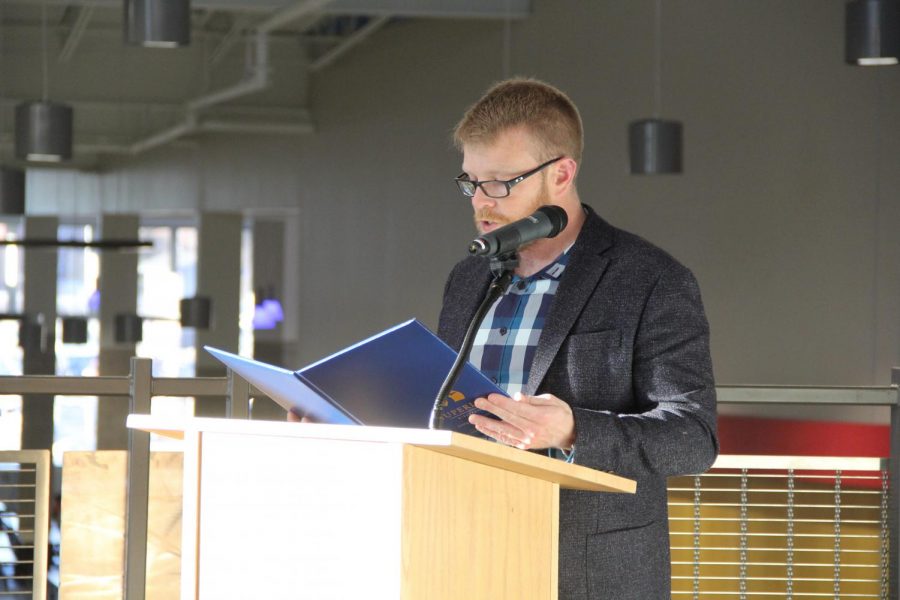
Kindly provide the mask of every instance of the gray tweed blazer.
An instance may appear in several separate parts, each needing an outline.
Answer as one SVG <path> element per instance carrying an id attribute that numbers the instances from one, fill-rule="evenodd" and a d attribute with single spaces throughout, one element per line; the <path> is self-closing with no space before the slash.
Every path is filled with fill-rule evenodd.
<path id="1" fill-rule="evenodd" d="M 706 471 L 717 455 L 715 390 L 709 350 L 709 330 L 696 281 L 692 273 L 665 252 L 638 237 L 609 225 L 586 206 L 587 218 L 573 248 L 545 324 L 534 359 L 525 394 L 552 393 L 572 405 L 576 427 L 576 463 L 637 480 L 636 495 L 562 491 L 560 500 L 559 599 L 564 600 L 608 599 L 613 600 L 670 598 L 670 566 L 665 477 Z M 446 285 L 438 335 L 458 350 L 467 326 L 485 293 L 491 277 L 486 260 L 471 257 L 454 266 Z"/>

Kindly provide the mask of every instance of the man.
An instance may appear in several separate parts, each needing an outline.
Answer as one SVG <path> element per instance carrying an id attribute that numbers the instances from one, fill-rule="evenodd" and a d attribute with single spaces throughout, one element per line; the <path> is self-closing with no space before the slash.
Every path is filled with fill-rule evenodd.
<path id="1" fill-rule="evenodd" d="M 637 480 L 636 495 L 563 491 L 560 500 L 559 597 L 564 600 L 596 598 L 645 600 L 670 597 L 670 580 L 666 477 L 705 471 L 717 456 L 715 393 L 708 344 L 708 327 L 696 282 L 692 274 L 669 255 L 640 238 L 609 225 L 579 199 L 576 182 L 583 147 L 581 119 L 574 104 L 560 91 L 536 80 L 511 80 L 499 83 L 469 109 L 454 131 L 454 139 L 463 156 L 463 172 L 456 180 L 461 192 L 471 198 L 477 230 L 483 233 L 530 215 L 541 205 L 560 205 L 568 215 L 568 227 L 555 238 L 536 241 L 521 250 L 512 286 L 490 309 L 477 335 L 470 360 L 509 392 L 511 398 L 497 394 L 476 400 L 476 406 L 498 417 L 472 416 L 469 420 L 482 432 L 500 442 L 525 449 L 548 449 L 582 465 Z M 467 327 L 491 280 L 488 260 L 472 257 L 457 264 L 447 280 L 438 334 L 456 349 L 460 346 Z"/>

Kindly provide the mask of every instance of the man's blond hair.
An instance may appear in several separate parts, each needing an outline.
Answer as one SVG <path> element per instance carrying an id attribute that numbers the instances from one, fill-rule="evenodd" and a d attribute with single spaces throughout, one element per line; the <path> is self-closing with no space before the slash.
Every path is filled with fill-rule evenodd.
<path id="1" fill-rule="evenodd" d="M 580 163 L 583 149 L 583 133 L 582 122 L 577 108 L 567 95 L 553 86 L 535 79 L 517 78 L 499 82 L 489 89 L 484 96 L 469 108 L 454 130 L 453 139 L 457 148 L 461 150 L 468 144 L 490 144 L 503 132 L 511 128 L 524 127 L 536 141 L 541 160 L 548 160 L 563 155 L 571 158 Z"/>

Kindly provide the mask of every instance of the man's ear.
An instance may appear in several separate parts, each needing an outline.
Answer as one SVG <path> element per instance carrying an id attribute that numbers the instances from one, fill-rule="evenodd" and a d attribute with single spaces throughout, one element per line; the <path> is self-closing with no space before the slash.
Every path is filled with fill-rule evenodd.
<path id="1" fill-rule="evenodd" d="M 553 165 L 556 167 L 553 171 L 551 183 L 558 193 L 565 193 L 573 186 L 577 172 L 578 164 L 575 160 L 569 157 L 564 157 Z"/>

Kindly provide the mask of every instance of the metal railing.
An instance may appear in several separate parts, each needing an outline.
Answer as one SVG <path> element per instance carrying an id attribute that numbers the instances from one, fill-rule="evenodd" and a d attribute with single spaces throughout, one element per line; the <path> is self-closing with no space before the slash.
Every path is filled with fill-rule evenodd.
<path id="1" fill-rule="evenodd" d="M 49 504 L 50 458 L 49 450 L 20 450 L 16 451 L 0 451 L 0 597 L 39 600 L 44 600 L 47 596 Z"/>
<path id="2" fill-rule="evenodd" d="M 825 598 L 889 598 L 889 532 L 888 513 L 889 491 L 886 459 L 872 458 L 753 456 L 720 455 L 712 469 L 701 476 L 671 478 L 669 485 L 670 530 L 672 543 L 673 597 L 712 598 L 734 597 Z"/>
<path id="3" fill-rule="evenodd" d="M 249 418 L 250 395 L 260 395 L 259 391 L 252 388 L 247 381 L 230 372 L 224 378 L 153 378 L 152 373 L 152 359 L 132 358 L 130 376 L 75 377 L 40 375 L 18 376 L 0 376 L 0 395 L 15 395 L 42 394 L 128 398 L 130 414 L 147 414 L 151 413 L 151 400 L 153 396 L 226 397 L 226 416 L 230 418 Z M 128 458 L 126 508 L 124 596 L 127 600 L 141 600 L 145 597 L 146 573 L 148 494 L 150 463 L 150 433 L 128 429 Z"/>
<path id="4" fill-rule="evenodd" d="M 881 406 L 890 408 L 891 436 L 890 458 L 874 470 L 879 471 L 879 517 L 866 519 L 879 522 L 879 596 L 900 600 L 900 553 L 890 554 L 889 548 L 900 548 L 900 486 L 890 483 L 900 481 L 900 409 L 897 386 L 900 382 L 900 369 L 893 369 L 893 386 L 862 388 L 758 386 L 718 386 L 719 404 L 763 404 Z M 113 377 L 0 376 L 0 395 L 41 394 L 128 397 L 130 413 L 149 414 L 153 396 L 226 397 L 226 417 L 249 418 L 250 397 L 262 395 L 244 380 L 230 372 L 224 378 L 153 378 L 151 359 L 132 358 L 130 376 Z M 737 597 L 757 595 L 750 587 L 758 562 L 773 562 L 751 558 L 759 549 L 749 540 L 774 536 L 757 535 L 753 528 L 753 510 L 764 507 L 749 498 L 754 494 L 749 483 L 757 478 L 750 472 L 760 465 L 745 457 L 746 465 L 716 465 L 726 469 L 673 484 L 674 511 L 690 510 L 689 517 L 674 513 L 675 523 L 688 523 L 691 530 L 690 561 L 676 560 L 673 569 L 678 582 L 684 581 L 679 569 L 689 568 L 690 595 L 699 598 L 703 591 L 703 569 L 714 566 L 705 561 L 704 524 L 714 524 L 715 515 L 704 515 L 704 502 L 710 511 L 715 501 L 707 481 L 716 481 L 717 472 L 735 476 L 731 471 L 737 468 L 737 499 L 730 508 L 738 511 L 737 560 L 718 561 L 736 563 L 718 566 L 737 569 Z M 125 599 L 142 600 L 145 594 L 146 572 L 147 494 L 149 476 L 149 433 L 129 430 L 127 489 Z M 797 572 L 805 563 L 796 557 L 808 551 L 798 545 L 800 520 L 797 503 L 790 506 L 794 516 L 784 516 L 784 564 L 777 565 L 785 574 L 776 576 L 785 585 L 790 581 L 792 597 L 804 597 L 805 593 L 797 587 L 804 578 Z M 784 466 L 785 497 L 783 510 L 788 511 L 788 498 L 795 502 L 807 480 L 837 482 L 841 487 L 847 483 L 846 467 L 830 465 L 831 473 L 807 478 L 806 467 Z M 841 495 L 834 495 L 830 510 L 839 510 L 830 517 L 832 552 L 843 556 L 853 554 L 842 543 L 853 538 L 840 527 L 846 527 L 851 504 L 841 501 Z M 832 597 L 853 597 L 842 584 L 850 584 L 842 562 L 832 563 Z M 689 488 L 689 507 L 677 496 Z M 685 546 L 681 540 L 674 545 L 679 553 Z M 764 475 L 775 467 L 769 465 L 763 469 Z M 787 535 L 788 524 L 794 534 Z"/>

